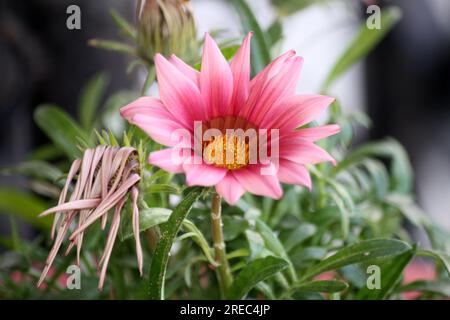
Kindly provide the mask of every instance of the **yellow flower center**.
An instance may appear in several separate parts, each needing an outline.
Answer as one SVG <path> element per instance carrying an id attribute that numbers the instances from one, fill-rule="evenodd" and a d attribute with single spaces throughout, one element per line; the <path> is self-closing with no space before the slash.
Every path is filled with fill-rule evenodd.
<path id="1" fill-rule="evenodd" d="M 203 157 L 206 162 L 220 168 L 225 168 L 229 170 L 234 170 L 242 168 L 249 164 L 249 144 L 246 142 L 245 137 L 241 137 L 237 135 L 229 135 L 225 134 L 213 138 L 213 140 L 204 143 L 203 152 Z"/>

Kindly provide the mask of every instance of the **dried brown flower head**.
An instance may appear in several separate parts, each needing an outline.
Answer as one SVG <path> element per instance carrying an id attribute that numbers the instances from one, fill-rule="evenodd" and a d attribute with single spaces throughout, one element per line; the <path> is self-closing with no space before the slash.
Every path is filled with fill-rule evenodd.
<path id="1" fill-rule="evenodd" d="M 126 147 L 99 146 L 93 149 L 86 149 L 82 159 L 76 159 L 72 164 L 59 198 L 58 205 L 43 212 L 39 216 L 44 216 L 55 213 L 51 234 L 54 244 L 48 256 L 44 269 L 38 282 L 38 286 L 43 282 L 67 234 L 70 233 L 68 246 L 65 252 L 66 256 L 73 247 L 77 246 L 77 264 L 80 264 L 80 253 L 85 229 L 98 220 L 101 220 L 101 228 L 106 229 L 109 209 L 115 208 L 105 247 L 98 266 L 100 272 L 99 289 L 103 288 L 106 271 L 114 243 L 119 229 L 122 209 L 128 197 L 131 197 L 133 216 L 132 221 L 139 270 L 142 276 L 143 258 L 139 235 L 139 214 L 137 202 L 139 192 L 137 185 L 140 179 L 138 154 L 134 148 Z M 76 182 L 68 200 L 67 197 L 70 187 L 77 176 Z"/>

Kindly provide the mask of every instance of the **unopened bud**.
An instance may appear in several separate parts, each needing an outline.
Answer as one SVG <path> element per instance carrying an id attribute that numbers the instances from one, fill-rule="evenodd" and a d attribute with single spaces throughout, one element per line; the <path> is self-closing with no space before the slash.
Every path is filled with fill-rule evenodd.
<path id="1" fill-rule="evenodd" d="M 155 54 L 159 53 L 165 56 L 175 54 L 185 61 L 190 62 L 195 59 L 196 37 L 196 29 L 195 22 L 189 0 L 140 0 L 137 7 L 138 35 L 138 45 L 140 54 L 145 60 L 152 61 Z"/>

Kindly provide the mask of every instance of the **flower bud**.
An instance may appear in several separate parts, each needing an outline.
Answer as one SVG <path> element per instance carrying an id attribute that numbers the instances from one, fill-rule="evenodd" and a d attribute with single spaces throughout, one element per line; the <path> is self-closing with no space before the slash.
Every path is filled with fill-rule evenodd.
<path id="1" fill-rule="evenodd" d="M 195 59 L 196 37 L 196 29 L 195 22 L 189 0 L 140 0 L 137 7 L 138 35 L 137 41 L 140 55 L 146 60 L 152 62 L 155 54 L 158 53 L 167 56 L 174 54 L 186 61 L 191 62 Z"/>

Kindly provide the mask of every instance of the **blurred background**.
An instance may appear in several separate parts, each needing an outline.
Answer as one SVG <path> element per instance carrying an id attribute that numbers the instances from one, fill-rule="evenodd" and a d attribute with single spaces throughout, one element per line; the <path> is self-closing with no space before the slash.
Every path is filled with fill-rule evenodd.
<path id="1" fill-rule="evenodd" d="M 356 65 L 333 85 L 329 91 L 341 101 L 345 111 L 366 111 L 373 121 L 370 131 L 361 131 L 357 138 L 359 142 L 391 136 L 399 140 L 408 150 L 415 172 L 417 200 L 427 213 L 442 226 L 450 231 L 450 0 L 393 0 L 389 1 L 327 0 L 312 1 L 300 0 L 247 0 L 262 27 L 268 27 L 281 15 L 285 16 L 282 21 L 284 33 L 276 54 L 293 49 L 306 60 L 298 89 L 299 93 L 318 93 L 327 73 L 355 35 L 362 21 L 367 18 L 366 9 L 368 4 L 395 5 L 402 9 L 403 19 L 374 51 L 362 62 Z M 118 38 L 117 31 L 108 13 L 108 8 L 113 7 L 130 21 L 135 19 L 135 1 L 105 0 L 0 0 L 0 69 L 1 73 L 0 100 L 0 167 L 11 166 L 23 160 L 32 149 L 46 142 L 45 137 L 33 122 L 33 110 L 40 103 L 49 102 L 61 105 L 71 114 L 75 113 L 82 84 L 99 71 L 108 70 L 110 78 L 109 92 L 120 89 L 139 89 L 145 77 L 140 72 L 126 73 L 127 59 L 120 55 L 90 47 L 87 43 L 90 38 Z M 231 37 L 242 38 L 238 15 L 226 0 L 192 0 L 197 21 L 199 38 L 207 31 L 222 29 Z M 66 25 L 66 7 L 76 3 L 81 9 L 81 30 L 67 30 Z M 0 175 L 0 186 L 24 187 L 27 182 L 16 177 Z M 0 234 L 8 234 L 8 219 L 0 214 Z M 32 236 L 32 229 L 23 223 L 19 229 L 23 236 Z"/>

